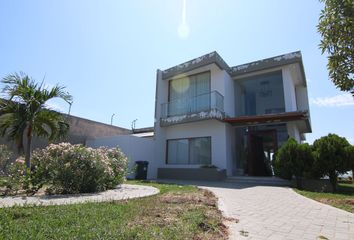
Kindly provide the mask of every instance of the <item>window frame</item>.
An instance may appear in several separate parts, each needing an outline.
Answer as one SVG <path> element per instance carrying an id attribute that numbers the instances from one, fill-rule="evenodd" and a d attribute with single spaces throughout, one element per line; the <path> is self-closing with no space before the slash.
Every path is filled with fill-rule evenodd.
<path id="1" fill-rule="evenodd" d="M 197 163 L 191 164 L 190 161 L 190 140 L 195 139 L 206 138 L 210 140 L 210 147 L 209 151 L 210 157 L 210 163 L 208 164 L 212 164 L 212 137 L 210 136 L 201 136 L 203 137 L 198 137 L 180 138 L 166 139 L 166 147 L 165 160 L 165 164 L 168 165 L 187 165 L 194 166 L 205 165 L 207 164 Z M 168 142 L 171 141 L 175 141 L 178 140 L 187 140 L 188 142 L 188 163 L 169 163 L 168 160 Z"/>

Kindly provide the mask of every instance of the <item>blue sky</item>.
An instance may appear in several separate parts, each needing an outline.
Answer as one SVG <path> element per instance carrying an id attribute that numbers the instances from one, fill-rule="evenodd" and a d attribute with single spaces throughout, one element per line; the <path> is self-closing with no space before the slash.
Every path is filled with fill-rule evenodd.
<path id="1" fill-rule="evenodd" d="M 318 0 L 207 0 L 186 0 L 186 9 L 184 21 L 182 16 L 183 0 L 138 0 L 122 1 L 64 0 L 58 1 L 36 0 L 30 1 L 0 1 L 0 78 L 17 71 L 23 71 L 39 81 L 45 76 L 47 85 L 61 84 L 65 85 L 74 98 L 71 114 L 109 124 L 111 116 L 115 112 L 114 125 L 130 128 L 132 120 L 137 119 L 136 127 L 153 126 L 156 69 L 164 69 L 216 50 L 230 66 L 237 65 L 298 50 L 302 51 L 308 86 L 313 133 L 306 135 L 309 142 L 328 133 L 336 133 L 347 138 L 350 142 L 354 143 L 354 102 L 350 95 L 339 92 L 328 79 L 326 60 L 318 48 L 320 37 L 316 29 L 319 13 L 323 6 Z M 67 113 L 69 107 L 60 101 L 53 101 L 52 106 Z"/>

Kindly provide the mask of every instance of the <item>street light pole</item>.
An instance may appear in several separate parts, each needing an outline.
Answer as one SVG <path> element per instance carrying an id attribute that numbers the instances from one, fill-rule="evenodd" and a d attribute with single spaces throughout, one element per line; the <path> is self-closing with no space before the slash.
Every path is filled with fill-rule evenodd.
<path id="1" fill-rule="evenodd" d="M 73 102 L 69 102 L 69 108 L 68 115 L 70 115 L 71 111 L 71 109 Z"/>
<path id="2" fill-rule="evenodd" d="M 113 118 L 115 115 L 115 113 L 113 113 L 111 117 L 111 126 L 113 123 Z"/>
<path id="3" fill-rule="evenodd" d="M 132 121 L 131 126 L 133 133 L 135 128 L 136 122 L 136 121 L 139 119 L 136 119 Z"/>

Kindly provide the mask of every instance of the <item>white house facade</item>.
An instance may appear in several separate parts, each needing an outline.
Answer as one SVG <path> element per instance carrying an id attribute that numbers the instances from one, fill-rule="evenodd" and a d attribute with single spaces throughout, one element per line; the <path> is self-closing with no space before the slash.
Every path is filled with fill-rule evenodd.
<path id="1" fill-rule="evenodd" d="M 299 142 L 305 139 L 305 133 L 311 132 L 311 127 L 306 82 L 301 53 L 295 52 L 233 67 L 228 66 L 218 53 L 213 52 L 162 71 L 157 69 L 156 84 L 154 138 L 154 158 L 148 173 L 149 178 L 217 179 L 240 175 L 257 176 L 268 176 L 272 175 L 271 163 L 274 153 L 289 137 L 293 137 Z"/>
<path id="2" fill-rule="evenodd" d="M 291 136 L 299 142 L 305 140 L 305 134 L 311 132 L 311 125 L 306 82 L 301 52 L 295 52 L 233 67 L 228 66 L 218 53 L 213 52 L 165 70 L 157 70 L 156 81 L 155 110 L 155 119 L 153 131 L 153 135 L 146 135 L 144 132 L 127 136 L 118 136 L 103 138 L 98 138 L 87 141 L 87 145 L 94 147 L 103 146 L 119 146 L 129 159 L 131 168 L 136 161 L 149 161 L 148 179 L 162 178 L 179 179 L 220 180 L 236 176 L 273 176 L 271 164 L 275 151 Z"/>

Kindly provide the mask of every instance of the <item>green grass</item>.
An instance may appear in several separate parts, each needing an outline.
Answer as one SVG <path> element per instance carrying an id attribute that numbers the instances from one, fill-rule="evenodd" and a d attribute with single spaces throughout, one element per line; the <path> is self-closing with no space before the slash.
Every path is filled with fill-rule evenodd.
<path id="1" fill-rule="evenodd" d="M 295 189 L 296 192 L 304 196 L 323 203 L 328 204 L 346 211 L 354 213 L 354 184 L 344 184 L 340 183 L 338 187 L 338 189 L 336 193 L 327 193 L 313 192 Z"/>
<path id="2" fill-rule="evenodd" d="M 191 186 L 187 186 L 129 181 L 128 184 L 141 184 L 153 186 L 159 188 L 161 193 L 155 196 L 132 200 L 106 203 L 92 203 L 57 206 L 17 207 L 0 209 L 0 239 L 224 239 L 226 236 L 221 214 L 216 207 L 216 198 L 209 193 Z"/>

